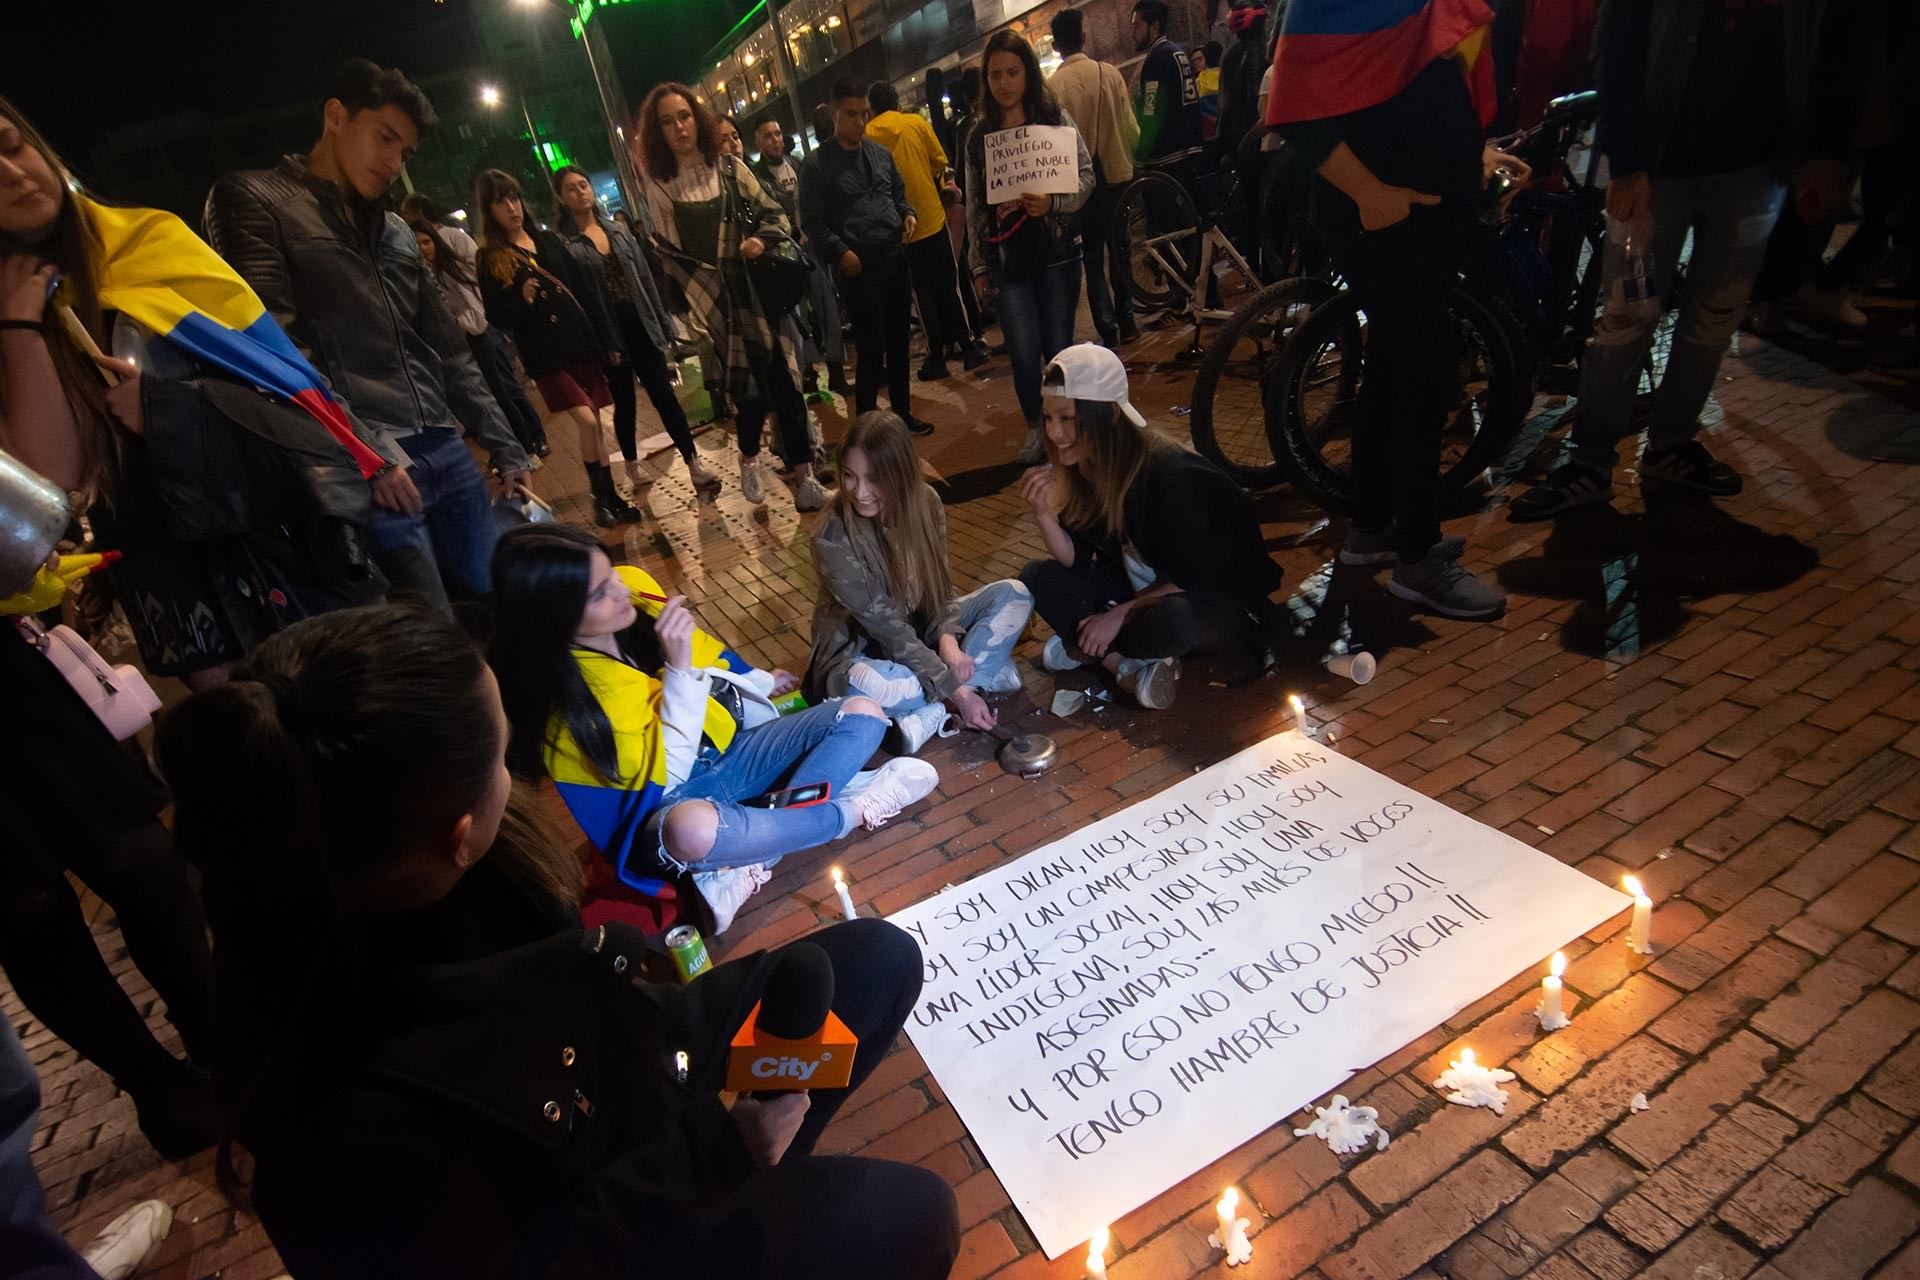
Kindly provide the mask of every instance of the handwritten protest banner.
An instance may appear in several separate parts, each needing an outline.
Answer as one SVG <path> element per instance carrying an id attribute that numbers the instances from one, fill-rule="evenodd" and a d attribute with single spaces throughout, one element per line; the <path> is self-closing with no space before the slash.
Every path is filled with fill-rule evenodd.
<path id="1" fill-rule="evenodd" d="M 1050 1258 L 1058 1255 L 1428 1030 L 1630 904 L 1630 899 L 1515 840 L 1291 731 L 1271 738 L 1118 813 L 891 917 L 921 943 L 926 986 L 906 1030 Z"/>
<path id="2" fill-rule="evenodd" d="M 1067 194 L 1077 193 L 1079 181 L 1076 131 L 1070 126 L 1022 126 L 988 133 L 984 139 L 984 167 L 987 184 L 986 198 L 990 206 L 1015 199 L 1024 193 Z"/>

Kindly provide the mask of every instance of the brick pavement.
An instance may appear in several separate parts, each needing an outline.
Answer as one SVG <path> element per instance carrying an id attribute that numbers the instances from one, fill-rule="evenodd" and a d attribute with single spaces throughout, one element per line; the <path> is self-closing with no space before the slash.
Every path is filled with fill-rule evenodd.
<path id="1" fill-rule="evenodd" d="M 1817 1280 L 1920 1273 L 1920 647 L 1920 470 L 1897 463 L 1920 439 L 1917 416 L 1792 353 L 1742 335 L 1719 392 L 1714 444 L 1750 477 L 1747 492 L 1712 512 L 1620 500 L 1617 513 L 1549 526 L 1510 526 L 1496 510 L 1459 521 L 1473 568 L 1501 567 L 1515 595 L 1506 619 L 1481 626 L 1410 617 L 1368 581 L 1329 570 L 1330 535 L 1284 496 L 1262 500 L 1273 544 L 1295 587 L 1292 610 L 1314 644 L 1345 630 L 1381 656 L 1379 678 L 1355 689 L 1298 663 L 1248 691 L 1223 692 L 1190 678 L 1169 714 L 1112 710 L 1051 724 L 1064 760 L 1036 782 L 1008 778 L 967 735 L 931 749 L 944 781 L 929 804 L 848 846 L 788 859 L 727 940 L 731 955 L 798 937 L 834 918 L 825 864 L 846 865 L 863 912 L 890 911 L 1031 847 L 1279 729 L 1284 691 L 1296 686 L 1356 758 L 1603 880 L 1636 871 L 1657 901 L 1654 957 L 1630 956 L 1607 928 L 1568 947 L 1578 1009 L 1568 1030 L 1543 1038 L 1531 1020 L 1534 974 L 1514 979 L 1341 1088 L 1381 1112 L 1395 1136 L 1389 1151 L 1342 1158 L 1278 1125 L 1114 1225 L 1114 1280 L 1179 1280 L 1204 1274 L 1380 1280 L 1403 1276 Z M 280 1272 L 259 1228 L 214 1190 L 210 1157 L 162 1165 L 133 1129 L 131 1104 L 0 992 L 0 1010 L 23 1026 L 47 1094 L 35 1155 L 58 1218 L 78 1241 L 134 1198 L 160 1194 L 181 1211 L 152 1276 L 252 1280 Z M 799 664 L 813 590 L 801 522 L 778 491 L 762 513 L 745 509 L 733 484 L 715 505 L 668 478 L 648 496 L 655 521 L 621 531 L 628 554 L 696 596 L 705 620 L 758 661 Z M 827 1134 L 824 1148 L 920 1162 L 956 1187 L 965 1235 L 956 1277 L 1080 1276 L 1072 1256 L 1048 1265 L 919 1058 L 903 1041 Z M 927 387 L 921 412 L 941 425 L 924 452 L 947 486 L 957 576 L 967 584 L 1013 572 L 1036 548 L 1004 463 L 1020 430 L 1001 360 L 986 379 Z M 1427 1082 L 1462 1044 L 1519 1075 L 1505 1116 L 1444 1106 Z M 1166 358 L 1177 342 L 1162 334 L 1134 357 L 1136 402 L 1169 427 L 1190 375 Z M 1211 1200 L 1231 1181 L 1254 1221 L 1254 1263 L 1234 1274 L 1206 1246 Z M 1006 714 L 1036 724 L 1048 684 L 1033 674 Z M 579 487 L 574 465 L 557 453 L 541 481 L 549 494 Z M 122 978 L 148 1008 L 155 998 L 121 958 Z M 712 432 L 702 444 L 721 462 L 731 450 Z M 1628 1096 L 1644 1089 L 1653 1108 L 1630 1114 Z M 103 921 L 102 945 L 119 957 L 118 935 Z"/>

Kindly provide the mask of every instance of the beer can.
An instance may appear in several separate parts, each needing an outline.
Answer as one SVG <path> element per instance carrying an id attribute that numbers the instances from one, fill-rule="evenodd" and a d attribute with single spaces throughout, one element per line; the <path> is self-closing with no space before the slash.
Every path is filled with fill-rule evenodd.
<path id="1" fill-rule="evenodd" d="M 809 705 L 801 691 L 795 690 L 785 695 L 770 700 L 780 715 L 784 716 L 793 714 L 806 709 Z"/>
<path id="2" fill-rule="evenodd" d="M 690 925 L 683 925 L 670 930 L 665 936 L 665 942 L 681 981 L 686 984 L 711 968 L 711 962 L 702 938 L 697 929 Z"/>

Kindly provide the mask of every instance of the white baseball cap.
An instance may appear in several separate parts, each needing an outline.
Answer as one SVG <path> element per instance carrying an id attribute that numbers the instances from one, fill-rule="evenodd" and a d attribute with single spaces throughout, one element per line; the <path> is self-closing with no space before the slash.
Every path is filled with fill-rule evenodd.
<path id="1" fill-rule="evenodd" d="M 1043 389 L 1073 399 L 1114 403 L 1134 426 L 1144 428 L 1147 424 L 1145 418 L 1131 404 L 1128 397 L 1128 374 L 1120 357 L 1106 347 L 1093 343 L 1081 343 L 1063 349 L 1050 361 L 1043 372 Z"/>

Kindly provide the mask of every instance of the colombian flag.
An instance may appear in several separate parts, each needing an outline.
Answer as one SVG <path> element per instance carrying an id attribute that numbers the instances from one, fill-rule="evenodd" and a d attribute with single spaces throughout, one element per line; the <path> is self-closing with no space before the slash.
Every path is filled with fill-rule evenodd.
<path id="1" fill-rule="evenodd" d="M 1265 123 L 1271 126 L 1330 118 L 1377 105 L 1402 91 L 1436 57 L 1451 54 L 1460 57 L 1483 125 L 1491 121 L 1496 106 L 1491 54 L 1486 49 L 1492 14 L 1484 0 L 1290 0 L 1274 57 L 1274 82 Z"/>
<path id="2" fill-rule="evenodd" d="M 201 359 L 250 384 L 285 397 L 305 410 L 350 453 L 365 478 L 384 467 L 384 460 L 356 436 L 341 405 L 326 390 L 323 381 L 270 315 L 248 284 L 179 218 L 161 210 L 111 207 L 74 194 L 91 226 L 100 252 L 97 276 L 102 308 L 119 311 Z"/>

